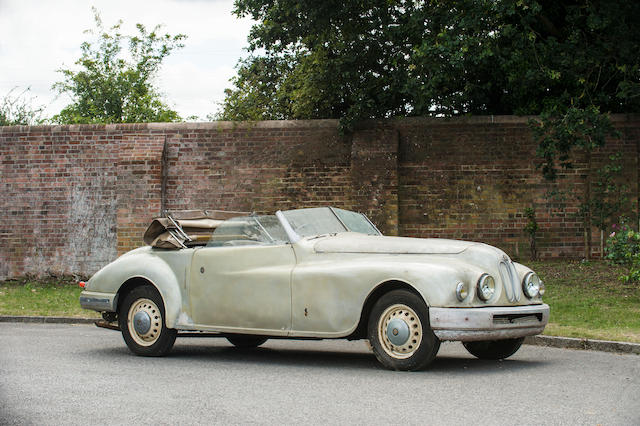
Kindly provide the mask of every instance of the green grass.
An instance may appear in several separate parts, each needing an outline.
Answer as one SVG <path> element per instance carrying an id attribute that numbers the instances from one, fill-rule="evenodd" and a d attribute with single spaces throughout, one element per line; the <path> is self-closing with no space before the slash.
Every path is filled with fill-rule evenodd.
<path id="1" fill-rule="evenodd" d="M 544 334 L 548 335 L 634 342 L 640 343 L 640 283 L 625 284 L 617 279 L 625 270 L 599 261 L 584 263 L 576 261 L 563 261 L 561 262 L 524 262 L 541 276 L 546 286 L 545 302 L 551 306 L 550 322 Z M 32 315 L 84 317 L 99 318 L 97 312 L 80 309 L 78 300 L 81 290 L 72 279 L 29 280 L 23 279 L 0 282 L 0 315 Z"/>
<path id="2" fill-rule="evenodd" d="M 81 291 L 76 282 L 68 278 L 58 279 L 35 280 L 31 279 L 11 280 L 0 282 L 0 315 L 39 316 L 54 316 L 100 318 L 97 312 L 81 309 L 79 303 L 79 296 Z"/>
<path id="3" fill-rule="evenodd" d="M 530 262 L 526 264 L 538 273 L 546 285 L 546 293 L 543 299 L 551 307 L 550 322 L 543 334 L 547 335 L 634 342 L 640 343 L 640 283 L 623 283 L 618 278 L 626 269 L 609 265 L 603 261 L 580 262 L 576 261 L 564 262 Z"/>

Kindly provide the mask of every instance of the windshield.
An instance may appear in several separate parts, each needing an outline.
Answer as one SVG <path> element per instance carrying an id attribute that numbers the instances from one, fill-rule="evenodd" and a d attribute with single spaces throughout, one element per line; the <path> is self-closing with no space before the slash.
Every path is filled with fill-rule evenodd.
<path id="1" fill-rule="evenodd" d="M 248 245 L 275 245 L 288 243 L 288 239 L 285 232 L 276 216 L 272 215 L 264 216 L 253 216 L 232 218 L 224 222 L 217 227 L 207 245 L 209 247 L 233 246 Z"/>
<path id="2" fill-rule="evenodd" d="M 282 212 L 284 216 L 296 233 L 302 237 L 306 237 L 350 231 L 371 235 L 380 235 L 379 231 L 375 228 L 363 214 L 341 209 L 326 207 L 315 208 L 292 210 Z"/>

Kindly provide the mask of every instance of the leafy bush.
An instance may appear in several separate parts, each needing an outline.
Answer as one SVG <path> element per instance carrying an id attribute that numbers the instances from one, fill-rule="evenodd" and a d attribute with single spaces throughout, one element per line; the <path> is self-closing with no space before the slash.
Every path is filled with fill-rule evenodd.
<path id="1" fill-rule="evenodd" d="M 626 282 L 631 281 L 640 281 L 640 232 L 635 231 L 623 222 L 619 225 L 616 224 L 612 225 L 612 231 L 607 240 L 606 249 L 606 259 L 614 263 L 624 265 L 629 267 L 629 274 L 621 276 L 621 280 Z"/>

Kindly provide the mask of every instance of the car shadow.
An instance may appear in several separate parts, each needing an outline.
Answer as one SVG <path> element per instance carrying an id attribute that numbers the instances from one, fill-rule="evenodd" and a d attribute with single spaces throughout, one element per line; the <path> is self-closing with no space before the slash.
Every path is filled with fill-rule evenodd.
<path id="1" fill-rule="evenodd" d="M 195 342 L 184 344 L 177 343 L 169 354 L 161 358 L 153 358 L 154 362 L 165 362 L 176 364 L 187 363 L 191 364 L 200 362 L 209 365 L 213 363 L 226 367 L 232 366 L 259 367 L 263 368 L 283 366 L 325 369 L 378 370 L 386 371 L 377 360 L 373 354 L 365 349 L 358 351 L 349 350 L 343 351 L 336 350 L 283 347 L 262 347 L 246 349 L 223 345 Z M 456 374 L 463 374 L 468 371 L 487 374 L 500 374 L 506 371 L 520 371 L 544 365 L 548 362 L 517 358 L 502 360 L 481 360 L 470 356 L 445 354 L 436 357 L 432 364 L 421 373 Z M 145 359 L 133 355 L 124 345 L 103 350 L 96 350 L 93 356 L 106 357 L 117 357 L 126 362 L 127 358 L 137 363 Z"/>
<path id="2" fill-rule="evenodd" d="M 336 368 L 369 369 L 377 367 L 377 361 L 372 353 L 360 352 L 349 352 L 287 348 L 279 348 L 261 347 L 249 349 L 238 348 L 231 346 L 227 347 L 200 345 L 181 346 L 177 344 L 169 355 L 173 359 L 196 360 L 229 364 L 246 364 L 265 366 L 302 366 L 306 368 Z"/>

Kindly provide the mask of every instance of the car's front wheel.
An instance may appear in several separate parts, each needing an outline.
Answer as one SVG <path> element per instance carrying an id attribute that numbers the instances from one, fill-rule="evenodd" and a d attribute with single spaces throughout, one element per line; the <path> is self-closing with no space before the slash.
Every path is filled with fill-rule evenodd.
<path id="1" fill-rule="evenodd" d="M 439 349 L 440 342 L 430 327 L 428 308 L 422 299 L 413 293 L 406 290 L 394 290 L 381 297 L 375 304 L 372 309 L 368 324 L 368 338 L 376 358 L 386 367 L 390 369 L 411 371 L 425 368 L 433 361 Z"/>
<path id="2" fill-rule="evenodd" d="M 469 353 L 480 359 L 496 360 L 508 358 L 517 352 L 523 343 L 524 338 L 517 338 L 515 339 L 509 339 L 490 341 L 485 341 L 463 342 L 463 344 Z"/>
<path id="3" fill-rule="evenodd" d="M 130 350 L 137 355 L 146 356 L 162 356 L 170 351 L 175 341 L 177 334 L 177 330 L 167 328 L 164 321 L 165 311 L 161 296 L 155 288 L 149 285 L 137 287 L 127 294 L 122 303 L 119 310 L 119 326 L 125 341 Z"/>

